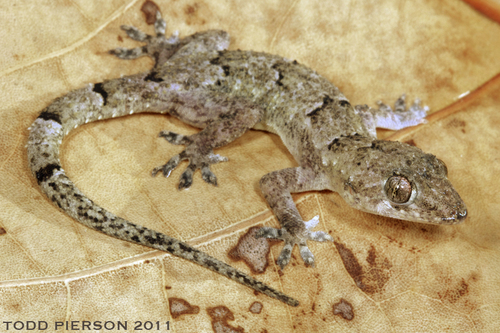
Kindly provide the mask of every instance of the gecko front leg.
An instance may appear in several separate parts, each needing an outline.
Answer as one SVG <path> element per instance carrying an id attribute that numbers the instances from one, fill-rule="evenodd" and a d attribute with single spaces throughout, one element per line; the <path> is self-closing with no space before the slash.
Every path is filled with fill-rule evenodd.
<path id="1" fill-rule="evenodd" d="M 272 172 L 264 176 L 260 181 L 260 186 L 266 200 L 276 216 L 282 227 L 281 229 L 266 227 L 261 228 L 255 237 L 260 237 L 283 240 L 285 244 L 277 260 L 278 264 L 282 270 L 289 262 L 291 257 L 291 253 L 295 245 L 299 246 L 300 253 L 302 258 L 307 265 L 314 266 L 314 256 L 307 245 L 307 241 L 311 240 L 323 242 L 328 241 L 333 241 L 333 237 L 322 231 L 313 232 L 312 230 L 319 222 L 319 217 L 317 216 L 307 222 L 303 220 L 295 205 L 291 196 L 291 193 L 323 189 L 321 179 L 312 170 L 300 167 L 284 169 Z"/>
<path id="2" fill-rule="evenodd" d="M 109 51 L 109 53 L 126 60 L 135 59 L 144 56 L 149 56 L 155 60 L 155 65 L 152 72 L 164 65 L 170 59 L 189 56 L 197 53 L 215 51 L 222 51 L 228 49 L 230 38 L 227 32 L 220 30 L 210 30 L 193 34 L 184 38 L 180 39 L 177 32 L 168 38 L 165 37 L 166 23 L 158 10 L 156 13 L 156 21 L 154 25 L 156 36 L 152 36 L 141 31 L 135 27 L 122 24 L 121 29 L 125 31 L 130 38 L 134 40 L 146 43 L 146 45 L 130 49 L 120 47 Z"/>

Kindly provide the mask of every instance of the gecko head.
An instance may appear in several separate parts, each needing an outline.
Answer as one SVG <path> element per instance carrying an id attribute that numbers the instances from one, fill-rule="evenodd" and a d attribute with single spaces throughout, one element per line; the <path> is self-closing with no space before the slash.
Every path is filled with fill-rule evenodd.
<path id="1" fill-rule="evenodd" d="M 348 154 L 353 170 L 349 170 L 344 178 L 344 190 L 342 196 L 352 206 L 364 211 L 388 217 L 424 223 L 439 224 L 457 224 L 463 222 L 467 215 L 466 206 L 447 177 L 447 168 L 444 162 L 433 155 L 425 153 L 418 148 L 404 143 L 389 141 L 376 140 L 364 146 L 358 146 Z"/>

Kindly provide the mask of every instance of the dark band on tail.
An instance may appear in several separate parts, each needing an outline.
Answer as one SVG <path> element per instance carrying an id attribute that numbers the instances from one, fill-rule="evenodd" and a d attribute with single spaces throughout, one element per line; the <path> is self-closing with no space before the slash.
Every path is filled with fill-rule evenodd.
<path id="1" fill-rule="evenodd" d="M 51 178 L 54 172 L 54 171 L 58 171 L 61 170 L 61 166 L 57 164 L 49 164 L 35 172 L 35 174 L 38 184 L 40 184 L 45 181 Z"/>
<path id="2" fill-rule="evenodd" d="M 56 122 L 60 124 L 62 124 L 62 122 L 59 114 L 47 111 L 43 111 L 39 116 L 38 118 L 40 119 L 47 120 L 51 120 Z"/>
<path id="3" fill-rule="evenodd" d="M 103 85 L 103 83 L 99 83 L 95 84 L 92 90 L 97 93 L 101 95 L 103 98 L 103 106 L 107 104 L 108 93 L 104 90 Z"/>

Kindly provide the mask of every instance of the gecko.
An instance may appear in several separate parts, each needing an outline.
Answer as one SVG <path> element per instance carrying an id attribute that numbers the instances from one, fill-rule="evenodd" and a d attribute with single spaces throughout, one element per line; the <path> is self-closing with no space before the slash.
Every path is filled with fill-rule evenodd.
<path id="1" fill-rule="evenodd" d="M 443 161 L 409 144 L 377 139 L 376 127 L 383 127 L 395 130 L 424 123 L 428 107 L 421 107 L 418 99 L 407 109 L 404 94 L 396 101 L 394 109 L 380 101 L 376 109 L 363 105 L 353 106 L 337 87 L 313 70 L 293 60 L 262 52 L 229 50 L 229 33 L 219 30 L 209 30 L 180 38 L 177 32 L 166 38 L 166 23 L 158 9 L 154 25 L 155 35 L 149 35 L 132 26 L 120 26 L 129 37 L 146 45 L 134 48 L 117 48 L 108 52 L 122 59 L 133 59 L 143 56 L 152 57 L 155 63 L 151 71 L 88 85 L 58 98 L 41 112 L 30 127 L 27 147 L 28 163 L 39 186 L 51 201 L 70 216 L 84 225 L 113 237 L 167 252 L 205 267 L 253 289 L 292 306 L 299 306 L 298 301 L 219 260 L 177 239 L 128 221 L 99 206 L 81 192 L 67 176 L 60 163 L 59 152 L 62 140 L 71 130 L 86 123 L 144 112 L 167 114 L 201 130 L 188 136 L 163 130 L 159 135 L 170 143 L 185 146 L 183 151 L 152 171 L 153 177 L 160 173 L 167 177 L 183 161 L 187 160 L 187 167 L 180 177 L 178 189 L 186 189 L 192 185 L 194 174 L 199 168 L 203 181 L 216 186 L 217 178 L 209 166 L 227 160 L 213 150 L 230 143 L 250 129 L 264 130 L 278 135 L 299 166 L 270 172 L 260 179 L 260 190 L 280 224 L 281 228 L 261 227 L 256 236 L 285 242 L 276 263 L 283 270 L 290 260 L 293 248 L 297 245 L 305 265 L 314 266 L 314 255 L 308 247 L 307 241 L 332 242 L 333 238 L 326 232 L 312 230 L 319 222 L 318 216 L 308 221 L 302 220 L 290 193 L 325 190 L 335 191 L 352 207 L 367 212 L 397 219 L 442 225 L 451 225 L 464 222 L 468 209 L 447 177 L 447 167 Z"/>

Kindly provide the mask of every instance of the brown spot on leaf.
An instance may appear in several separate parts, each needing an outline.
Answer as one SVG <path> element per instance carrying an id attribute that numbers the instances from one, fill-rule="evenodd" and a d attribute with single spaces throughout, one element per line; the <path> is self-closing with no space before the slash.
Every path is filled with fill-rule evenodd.
<path id="1" fill-rule="evenodd" d="M 198 5 L 196 3 L 194 6 L 190 5 L 187 5 L 184 10 L 185 14 L 189 15 L 193 15 L 197 10 L 198 9 Z"/>
<path id="2" fill-rule="evenodd" d="M 4 228 L 0 227 L 0 235 L 2 235 L 6 234 L 6 230 Z"/>
<path id="3" fill-rule="evenodd" d="M 228 256 L 235 261 L 243 260 L 253 273 L 259 274 L 264 273 L 269 264 L 268 258 L 270 250 L 270 245 L 268 240 L 264 238 L 255 238 L 255 236 L 260 227 L 256 226 L 249 229 L 247 233 L 241 236 L 236 246 L 229 251 Z"/>
<path id="4" fill-rule="evenodd" d="M 119 42 L 123 42 L 123 38 L 119 35 L 118 34 L 117 38 Z"/>
<path id="5" fill-rule="evenodd" d="M 449 127 L 464 127 L 466 126 L 466 122 L 462 120 L 456 119 L 457 118 L 453 119 L 446 125 Z"/>
<path id="6" fill-rule="evenodd" d="M 189 303 L 183 299 L 177 298 L 169 298 L 169 306 L 172 317 L 174 319 L 186 314 L 198 314 L 200 310 L 201 309 L 197 306 L 193 306 Z"/>
<path id="7" fill-rule="evenodd" d="M 148 0 L 149 1 L 145 1 L 141 8 L 141 11 L 145 14 L 146 18 L 146 22 L 149 26 L 150 25 L 154 24 L 156 20 L 156 11 L 160 11 L 160 10 L 157 4 L 152 1 Z"/>
<path id="8" fill-rule="evenodd" d="M 453 303 L 457 302 L 458 300 L 469 293 L 469 286 L 467 282 L 462 278 L 460 282 L 458 284 L 452 285 L 446 284 L 450 287 L 443 292 L 438 292 L 438 295 L 440 299 Z"/>
<path id="9" fill-rule="evenodd" d="M 239 326 L 236 328 L 229 325 L 228 321 L 234 321 L 234 316 L 232 312 L 228 308 L 224 306 L 216 306 L 218 307 L 208 308 L 207 312 L 211 319 L 213 331 L 217 333 L 240 333 L 245 332 L 243 328 Z"/>
<path id="10" fill-rule="evenodd" d="M 370 266 L 375 266 L 376 254 L 375 247 L 374 249 L 373 245 L 372 245 L 368 253 L 367 261 Z"/>
<path id="11" fill-rule="evenodd" d="M 390 269 L 392 265 L 387 258 L 378 258 L 375 247 L 371 246 L 366 261 L 369 267 L 368 269 L 364 269 L 362 265 L 351 250 L 341 243 L 335 242 L 335 245 L 340 255 L 344 265 L 349 274 L 353 279 L 357 287 L 369 294 L 373 294 L 381 291 L 390 278 Z"/>
<path id="12" fill-rule="evenodd" d="M 262 303 L 258 302 L 253 302 L 255 303 L 252 303 L 249 309 L 249 311 L 255 314 L 260 314 L 262 310 L 263 306 Z"/>
<path id="13" fill-rule="evenodd" d="M 342 297 L 339 302 L 334 304 L 333 307 L 333 314 L 336 315 L 340 316 L 344 319 L 350 321 L 354 318 L 354 314 L 352 305 L 344 299 Z"/>
<path id="14" fill-rule="evenodd" d="M 172 289 L 172 287 L 170 286 L 165 286 L 165 289 L 168 290 Z"/>
<path id="15" fill-rule="evenodd" d="M 462 120 L 456 119 L 457 118 L 453 119 L 447 124 L 447 127 L 452 128 L 457 128 L 461 129 L 462 132 L 465 133 L 466 122 Z"/>

